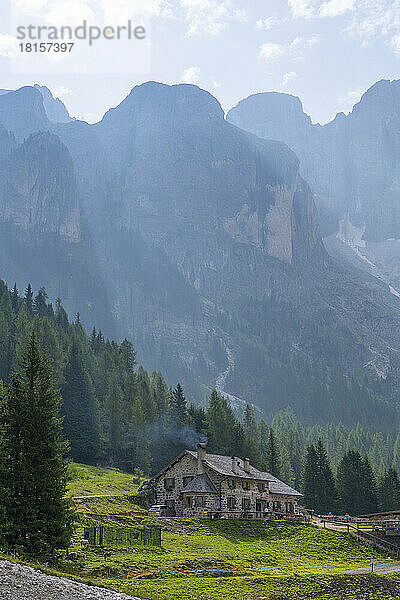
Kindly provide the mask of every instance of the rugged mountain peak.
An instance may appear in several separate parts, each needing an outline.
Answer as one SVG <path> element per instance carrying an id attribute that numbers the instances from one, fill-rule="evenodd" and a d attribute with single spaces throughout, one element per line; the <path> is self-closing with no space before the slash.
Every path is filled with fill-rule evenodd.
<path id="1" fill-rule="evenodd" d="M 67 109 L 64 104 L 59 98 L 55 98 L 50 90 L 45 86 L 41 86 L 35 83 L 34 88 L 40 92 L 43 98 L 44 107 L 48 118 L 50 121 L 58 123 L 65 123 L 69 122 L 73 120 L 69 114 Z"/>
<path id="2" fill-rule="evenodd" d="M 194 85 L 184 84 L 170 85 L 151 81 L 134 87 L 126 98 L 116 107 L 106 112 L 103 118 L 103 122 L 116 118 L 154 118 L 162 116 L 166 118 L 183 118 L 192 120 L 223 119 L 224 113 L 222 108 L 217 99 L 208 92 Z"/>
<path id="3" fill-rule="evenodd" d="M 312 125 L 310 117 L 304 112 L 302 104 L 299 98 L 293 95 L 275 92 L 268 92 L 255 94 L 241 101 L 227 113 L 227 120 L 241 128 L 252 132 L 265 139 L 283 140 L 291 146 L 291 141 L 298 135 L 304 135 Z"/>
<path id="4" fill-rule="evenodd" d="M 45 110 L 43 101 L 43 97 L 40 91 L 30 86 L 25 86 L 15 91 L 11 91 L 0 96 L 0 123 L 4 126 L 6 130 L 14 132 L 15 136 L 20 140 L 35 132 L 42 130 L 49 129 L 50 123 Z"/>

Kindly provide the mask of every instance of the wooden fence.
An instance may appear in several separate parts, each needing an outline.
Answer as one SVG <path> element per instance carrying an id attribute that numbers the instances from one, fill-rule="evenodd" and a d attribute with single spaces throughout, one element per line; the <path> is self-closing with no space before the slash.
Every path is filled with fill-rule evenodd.
<path id="1" fill-rule="evenodd" d="M 152 546 L 161 546 L 161 527 L 154 527 L 142 529 L 138 529 L 106 526 L 93 526 L 84 528 L 84 538 L 88 541 L 90 546 L 123 546 L 127 547 L 136 545 L 141 546 L 151 545 Z"/>

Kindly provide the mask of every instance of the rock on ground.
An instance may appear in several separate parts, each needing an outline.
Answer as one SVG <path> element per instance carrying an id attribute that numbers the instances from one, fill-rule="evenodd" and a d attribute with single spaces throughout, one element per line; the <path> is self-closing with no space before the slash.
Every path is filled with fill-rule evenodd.
<path id="1" fill-rule="evenodd" d="M 118 593 L 102 588 L 86 585 L 62 578 L 47 575 L 31 567 L 7 561 L 0 561 L 0 596 L 1 600 L 139 600 L 125 594 Z"/>

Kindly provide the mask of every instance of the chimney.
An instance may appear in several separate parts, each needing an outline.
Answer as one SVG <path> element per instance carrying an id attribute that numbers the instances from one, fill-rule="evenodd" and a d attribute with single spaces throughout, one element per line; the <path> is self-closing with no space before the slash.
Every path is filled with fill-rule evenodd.
<path id="1" fill-rule="evenodd" d="M 232 471 L 235 473 L 239 472 L 238 471 L 238 461 L 236 457 L 234 456 L 231 457 L 232 461 Z"/>
<path id="2" fill-rule="evenodd" d="M 197 446 L 197 473 L 200 474 L 204 473 L 204 469 L 203 462 L 206 458 L 206 444 L 204 443 L 199 443 Z"/>
<path id="3" fill-rule="evenodd" d="M 245 458 L 244 461 L 244 472 L 245 470 L 248 474 L 250 471 L 250 463 L 249 458 Z"/>

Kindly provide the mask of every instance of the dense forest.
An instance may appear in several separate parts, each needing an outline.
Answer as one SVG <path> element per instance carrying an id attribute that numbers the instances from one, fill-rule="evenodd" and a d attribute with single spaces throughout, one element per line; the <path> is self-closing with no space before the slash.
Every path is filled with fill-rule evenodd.
<path id="1" fill-rule="evenodd" d="M 336 423 L 311 426 L 302 424 L 291 409 L 280 411 L 269 424 L 262 418 L 257 418 L 253 407 L 248 404 L 240 420 L 224 397 L 212 390 L 205 406 L 194 406 L 186 399 L 183 387 L 176 381 L 171 388 L 159 372 L 147 373 L 143 367 L 137 365 L 134 347 L 126 338 L 120 343 L 105 338 L 100 330 L 93 329 L 89 335 L 81 325 L 79 313 L 71 323 L 60 299 L 52 306 L 43 287 L 34 293 L 29 284 L 22 294 L 0 282 L 0 379 L 6 387 L 20 361 L 32 330 L 40 346 L 48 351 L 55 383 L 61 392 L 64 437 L 70 442 L 70 453 L 74 460 L 91 464 L 114 465 L 129 472 L 140 471 L 147 475 L 157 472 L 184 448 L 194 448 L 199 441 L 207 441 L 209 452 L 249 457 L 257 467 L 268 470 L 294 486 L 302 489 L 311 508 L 325 507 L 307 474 L 307 464 L 311 473 L 316 470 L 318 451 L 325 454 L 330 473 L 325 489 L 333 485 L 335 490 L 330 509 L 340 506 L 341 488 L 346 487 L 345 474 L 352 470 L 343 466 L 343 460 L 361 461 L 366 474 L 359 486 L 372 486 L 375 496 L 365 508 L 388 507 L 379 491 L 386 480 L 396 490 L 396 471 L 400 470 L 400 430 L 385 434 L 365 429 L 359 424 L 352 428 Z M 354 473 L 361 472 L 356 464 Z M 392 493 L 394 504 L 397 491 Z"/>

